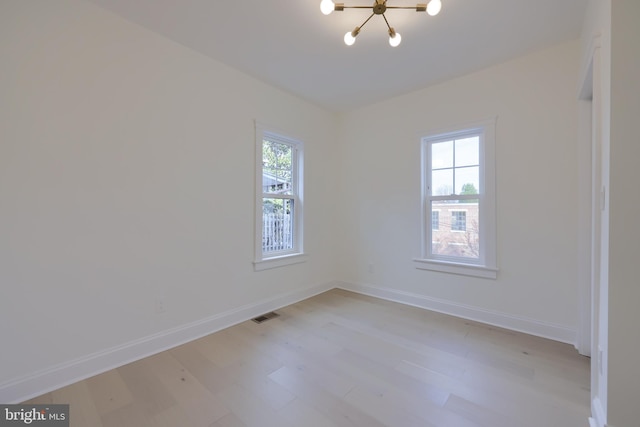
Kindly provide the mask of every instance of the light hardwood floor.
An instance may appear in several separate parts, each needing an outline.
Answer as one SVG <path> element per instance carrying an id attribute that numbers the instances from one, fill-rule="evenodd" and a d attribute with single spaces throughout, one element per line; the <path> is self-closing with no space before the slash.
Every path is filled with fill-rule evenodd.
<path id="1" fill-rule="evenodd" d="M 70 403 L 71 426 L 138 427 L 150 426 L 261 427 L 423 427 L 440 426 L 463 427 L 587 427 L 589 414 L 589 359 L 578 355 L 574 348 L 568 345 L 340 290 L 333 290 L 279 310 L 280 316 L 260 324 L 248 321 L 192 342 L 32 399 L 28 403 Z"/>

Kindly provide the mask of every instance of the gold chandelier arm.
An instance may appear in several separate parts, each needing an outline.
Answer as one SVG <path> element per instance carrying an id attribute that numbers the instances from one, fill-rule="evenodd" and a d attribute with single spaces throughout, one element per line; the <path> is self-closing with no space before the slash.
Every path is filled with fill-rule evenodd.
<path id="1" fill-rule="evenodd" d="M 386 14 L 382 14 L 382 15 L 387 26 L 390 32 L 391 30 L 392 32 L 392 28 L 389 23 L 385 15 Z"/>
<path id="2" fill-rule="evenodd" d="M 426 12 L 426 9 L 427 5 L 425 4 L 418 4 L 415 6 L 386 6 L 386 9 L 403 9 L 414 10 L 417 12 Z"/>
<path id="3" fill-rule="evenodd" d="M 384 6 L 388 9 L 398 9 L 415 10 L 418 12 L 425 12 L 427 5 L 425 4 L 418 4 L 415 6 Z M 348 6 L 341 3 L 336 3 L 335 11 L 342 11 L 345 9 L 371 9 L 373 6 Z"/>
<path id="4" fill-rule="evenodd" d="M 374 13 L 372 13 L 358 28 L 360 29 L 361 28 L 376 14 Z"/>

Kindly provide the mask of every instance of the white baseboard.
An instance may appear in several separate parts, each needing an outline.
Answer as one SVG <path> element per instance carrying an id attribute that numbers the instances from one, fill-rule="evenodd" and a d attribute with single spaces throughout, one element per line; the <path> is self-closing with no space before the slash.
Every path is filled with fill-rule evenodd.
<path id="1" fill-rule="evenodd" d="M 599 397 L 595 397 L 592 401 L 591 406 L 592 418 L 589 419 L 590 427 L 607 427 L 606 420 L 602 403 Z"/>
<path id="2" fill-rule="evenodd" d="M 577 332 L 570 328 L 555 324 L 508 314 L 426 296 L 388 288 L 379 288 L 368 285 L 343 282 L 337 282 L 337 287 L 343 289 L 388 300 L 426 309 L 491 325 L 575 345 Z"/>
<path id="3" fill-rule="evenodd" d="M 283 294 L 255 303 L 243 306 L 197 321 L 177 327 L 73 360 L 47 368 L 29 375 L 13 379 L 0 385 L 0 402 L 5 404 L 18 403 L 59 388 L 180 345 L 242 322 L 257 316 L 303 300 L 336 287 L 336 283 L 332 282 Z"/>
<path id="4" fill-rule="evenodd" d="M 255 303 L 236 308 L 201 320 L 177 327 L 73 360 L 0 384 L 0 403 L 18 403 L 59 388 L 202 337 L 265 313 L 289 305 L 334 288 L 338 288 L 451 315 L 559 341 L 574 344 L 577 331 L 558 325 L 510 315 L 480 308 L 397 290 L 343 282 L 330 282 L 324 284 L 280 295 Z M 603 423 L 595 427 L 606 427 Z"/>

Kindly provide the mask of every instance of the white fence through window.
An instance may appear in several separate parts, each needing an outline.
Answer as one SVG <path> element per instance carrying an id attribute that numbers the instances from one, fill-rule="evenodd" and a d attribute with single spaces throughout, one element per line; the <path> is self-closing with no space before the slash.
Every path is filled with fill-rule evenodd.
<path id="1" fill-rule="evenodd" d="M 278 251 L 289 250 L 293 248 L 293 222 L 291 214 L 281 213 L 263 213 L 263 222 L 262 245 L 263 253 Z"/>

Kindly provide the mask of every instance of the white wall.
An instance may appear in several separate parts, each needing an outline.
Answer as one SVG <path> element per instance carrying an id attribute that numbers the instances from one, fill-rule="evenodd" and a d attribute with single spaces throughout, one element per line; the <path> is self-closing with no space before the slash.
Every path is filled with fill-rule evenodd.
<path id="1" fill-rule="evenodd" d="M 580 44 L 574 41 L 435 86 L 345 114 L 341 130 L 344 197 L 339 214 L 344 218 L 341 273 L 348 287 L 440 309 L 568 341 L 574 341 L 578 318 L 577 257 L 578 215 L 577 192 L 577 77 L 579 68 Z M 500 269 L 497 281 L 417 270 L 411 260 L 420 255 L 420 137 L 431 130 L 474 122 L 498 115 L 496 148 L 497 154 L 498 263 Z"/>
<path id="2" fill-rule="evenodd" d="M 608 338 L 609 342 L 608 373 L 608 427 L 622 427 L 638 425 L 640 418 L 638 399 L 640 395 L 640 370 L 637 357 L 640 353 L 640 312 L 637 305 L 640 300 L 640 280 L 638 276 L 639 257 L 637 245 L 640 240 L 640 228 L 636 225 L 640 214 L 640 199 L 636 185 L 640 180 L 640 172 L 636 164 L 640 156 L 640 139 L 638 135 L 638 119 L 640 115 L 640 58 L 638 46 L 640 39 L 640 3 L 636 0 L 617 0 L 611 2 L 611 88 L 610 179 L 609 290 L 609 323 Z"/>
<path id="3" fill-rule="evenodd" d="M 46 369 L 145 337 L 282 295 L 328 283 L 335 275 L 335 260 L 330 245 L 336 177 L 329 173 L 336 141 L 336 116 L 83 2 L 74 0 L 5 0 L 0 3 L 0 274 L 2 294 L 0 298 L 0 389 Z M 306 223 L 305 244 L 310 261 L 288 267 L 255 273 L 252 266 L 254 237 L 254 118 L 304 139 L 306 151 Z M 166 314 L 155 314 L 155 298 L 159 295 L 165 298 Z M 4 394 L 0 401 L 18 398 Z"/>

